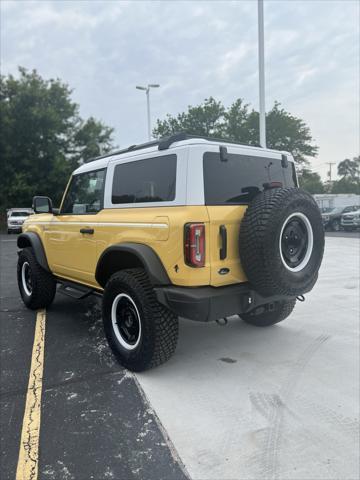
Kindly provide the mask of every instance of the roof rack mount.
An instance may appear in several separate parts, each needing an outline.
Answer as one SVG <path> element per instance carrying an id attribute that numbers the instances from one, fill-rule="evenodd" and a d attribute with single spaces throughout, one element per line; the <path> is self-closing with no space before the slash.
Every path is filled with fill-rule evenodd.
<path id="1" fill-rule="evenodd" d="M 165 150 L 169 148 L 173 143 L 186 140 L 195 139 L 201 139 L 210 141 L 224 143 L 237 144 L 239 143 L 229 139 L 210 137 L 200 135 L 190 134 L 183 132 L 179 132 L 166 137 L 161 138 L 158 140 L 151 141 L 145 143 L 132 145 L 127 148 L 114 151 L 108 153 L 104 155 L 95 158 L 92 160 L 96 160 L 109 157 L 111 156 L 125 153 L 143 149 L 155 146 L 158 146 L 158 150 Z"/>

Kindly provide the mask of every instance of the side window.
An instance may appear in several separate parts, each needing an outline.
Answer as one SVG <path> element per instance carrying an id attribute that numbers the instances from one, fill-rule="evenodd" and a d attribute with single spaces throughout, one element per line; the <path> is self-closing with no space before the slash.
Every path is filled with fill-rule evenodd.
<path id="1" fill-rule="evenodd" d="M 105 169 L 74 175 L 72 179 L 68 190 L 65 197 L 61 211 L 61 214 L 87 214 L 96 213 L 102 208 L 105 176 Z"/>
<path id="2" fill-rule="evenodd" d="M 172 201 L 175 199 L 176 181 L 176 166 L 177 160 L 176 155 L 167 155 L 159 157 L 151 158 L 115 165 L 112 192 L 112 203 L 116 204 Z"/>

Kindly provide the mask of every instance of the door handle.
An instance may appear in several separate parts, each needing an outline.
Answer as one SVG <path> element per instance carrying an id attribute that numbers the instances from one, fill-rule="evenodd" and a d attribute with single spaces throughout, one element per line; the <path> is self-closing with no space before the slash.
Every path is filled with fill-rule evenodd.
<path id="1" fill-rule="evenodd" d="M 220 257 L 221 260 L 224 260 L 227 256 L 227 230 L 225 226 L 226 225 L 220 225 L 219 230 L 220 235 L 221 239 Z"/>
<path id="2" fill-rule="evenodd" d="M 81 228 L 80 231 L 80 233 L 85 234 L 94 234 L 94 229 L 92 228 Z"/>

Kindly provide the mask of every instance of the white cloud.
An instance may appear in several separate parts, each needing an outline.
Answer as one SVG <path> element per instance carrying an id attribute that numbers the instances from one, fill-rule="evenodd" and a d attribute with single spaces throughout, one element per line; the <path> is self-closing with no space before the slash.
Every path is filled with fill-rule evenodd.
<path id="1" fill-rule="evenodd" d="M 146 134 L 145 97 L 134 88 L 137 83 L 158 82 L 162 87 L 152 93 L 152 113 L 154 119 L 169 113 L 175 114 L 211 95 L 228 104 L 240 96 L 256 107 L 258 103 L 257 64 L 257 11 L 255 1 L 147 2 L 97 1 L 32 1 L 22 2 L 1 0 L 1 51 L 2 73 L 15 73 L 18 65 L 37 69 L 45 77 L 60 77 L 74 88 L 74 98 L 80 105 L 83 116 L 93 115 L 116 128 L 118 144 L 131 144 L 144 140 Z M 358 128 L 359 88 L 358 72 L 359 58 L 359 1 L 300 1 L 265 1 L 266 104 L 269 109 L 275 99 L 281 101 L 284 108 L 301 117 L 308 123 L 320 148 L 319 159 L 313 162 L 319 170 L 325 161 L 336 161 L 357 154 L 359 150 Z"/>

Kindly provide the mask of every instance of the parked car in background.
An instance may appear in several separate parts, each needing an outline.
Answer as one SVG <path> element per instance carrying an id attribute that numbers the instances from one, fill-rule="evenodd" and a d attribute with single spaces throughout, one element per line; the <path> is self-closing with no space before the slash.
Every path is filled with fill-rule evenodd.
<path id="1" fill-rule="evenodd" d="M 7 213 L 7 234 L 14 233 L 18 233 L 22 231 L 22 226 L 24 222 L 30 215 L 34 213 L 31 208 L 11 208 Z"/>
<path id="2" fill-rule="evenodd" d="M 342 215 L 348 213 L 353 212 L 359 210 L 359 205 L 351 205 L 353 206 L 339 207 L 335 207 L 330 211 L 326 213 L 322 213 L 322 218 L 323 224 L 325 229 L 329 229 L 333 231 L 339 231 L 341 228 L 341 219 Z"/>
<path id="3" fill-rule="evenodd" d="M 341 217 L 341 225 L 344 230 L 348 231 L 352 231 L 358 228 L 360 228 L 360 207 L 358 210 L 348 213 L 343 214 Z"/>
<path id="4" fill-rule="evenodd" d="M 331 212 L 329 211 L 333 210 L 333 207 L 321 207 L 321 208 L 319 207 L 321 214 Z"/>

